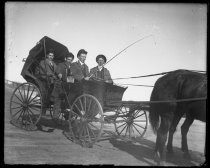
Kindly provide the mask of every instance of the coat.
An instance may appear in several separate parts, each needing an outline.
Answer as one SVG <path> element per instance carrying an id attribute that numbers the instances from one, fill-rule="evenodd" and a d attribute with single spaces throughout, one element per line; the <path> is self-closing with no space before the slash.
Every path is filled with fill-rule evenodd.
<path id="1" fill-rule="evenodd" d="M 84 66 L 84 70 L 83 69 L 83 68 L 80 62 L 79 61 L 72 63 L 72 70 L 71 68 L 73 76 L 76 80 L 80 81 L 86 77 L 90 76 L 89 75 L 89 69 L 87 65 L 85 63 Z M 83 74 L 83 70 L 84 72 Z"/>
<path id="2" fill-rule="evenodd" d="M 51 66 L 49 61 L 46 59 L 41 61 L 40 61 L 39 65 L 36 70 L 35 72 L 36 76 L 40 78 L 42 80 L 48 80 L 48 79 L 52 80 L 57 78 L 57 73 L 58 75 L 57 69 L 57 65 L 52 61 L 53 66 Z"/>
<path id="3" fill-rule="evenodd" d="M 74 75 L 72 74 L 72 70 L 70 69 L 72 69 L 72 65 L 71 64 L 69 68 L 69 64 L 67 62 L 63 62 L 59 64 L 58 64 L 57 68 L 57 72 L 58 74 L 61 73 L 62 75 L 62 80 L 66 82 L 67 80 L 67 75 L 70 76 Z"/>
<path id="4" fill-rule="evenodd" d="M 91 75 L 92 79 L 106 81 L 107 82 L 108 80 L 109 83 L 113 83 L 110 73 L 108 69 L 104 67 L 101 71 L 102 75 L 102 79 L 101 76 L 98 76 L 98 72 L 100 72 L 98 68 L 98 66 L 95 67 L 90 70 L 90 77 Z"/>

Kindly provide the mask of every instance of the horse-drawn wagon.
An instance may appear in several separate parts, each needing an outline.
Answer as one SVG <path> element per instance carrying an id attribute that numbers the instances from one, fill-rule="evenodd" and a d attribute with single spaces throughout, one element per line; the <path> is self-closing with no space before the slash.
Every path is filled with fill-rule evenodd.
<path id="1" fill-rule="evenodd" d="M 69 123 L 68 131 L 71 135 L 70 136 L 77 139 L 86 144 L 94 144 L 101 136 L 105 123 L 113 123 L 117 134 L 131 139 L 140 138 L 145 134 L 147 127 L 147 123 L 148 123 L 146 111 L 149 106 L 129 101 L 122 101 L 123 94 L 127 88 L 113 84 L 95 81 L 87 81 L 83 80 L 78 84 L 76 83 L 72 85 L 76 91 L 76 96 L 70 101 L 68 100 L 72 98 L 71 90 L 69 93 L 65 92 L 65 94 L 62 105 L 62 109 L 59 118 L 56 122 L 58 124 L 65 120 Z M 52 86 L 50 86 L 45 82 L 41 80 L 35 72 L 36 68 L 39 67 L 40 61 L 46 58 L 46 52 L 49 48 L 53 48 L 55 52 L 54 62 L 57 64 L 64 61 L 65 55 L 69 53 L 67 47 L 50 38 L 45 36 L 31 49 L 23 67 L 21 74 L 27 82 L 19 85 L 14 91 L 11 97 L 10 103 L 11 123 L 20 128 L 27 130 L 36 130 L 38 125 L 47 112 L 50 112 L 51 117 L 53 112 L 53 103 L 50 99 L 50 93 L 52 90 Z M 111 115 L 107 115 L 105 114 L 110 111 L 115 112 Z"/>

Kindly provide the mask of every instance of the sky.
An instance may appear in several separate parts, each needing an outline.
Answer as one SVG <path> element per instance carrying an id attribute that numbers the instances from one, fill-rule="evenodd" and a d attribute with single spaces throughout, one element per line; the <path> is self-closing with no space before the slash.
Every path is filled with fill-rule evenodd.
<path id="1" fill-rule="evenodd" d="M 128 46 L 138 40 L 147 37 L 127 49 L 116 57 L 106 65 L 110 72 L 113 79 L 153 74 L 165 72 L 180 69 L 199 70 L 206 71 L 207 45 L 207 4 L 191 3 L 129 3 L 82 3 L 64 2 L 60 3 L 50 2 L 7 2 L 5 6 L 5 79 L 22 83 L 26 82 L 20 74 L 24 63 L 22 59 L 27 57 L 31 48 L 33 48 L 42 37 L 47 36 L 65 45 L 75 56 L 75 61 L 77 60 L 76 56 L 78 51 L 83 48 L 88 51 L 86 64 L 91 68 L 97 65 L 95 59 L 98 54 L 102 54 L 106 56 L 108 61 Z M 131 86 L 129 85 L 123 96 L 123 100 L 145 101 L 150 99 L 150 95 L 153 88 L 151 87 Z M 120 80 L 114 80 L 114 84 L 154 85 L 156 80 L 161 76 L 143 78 Z"/>

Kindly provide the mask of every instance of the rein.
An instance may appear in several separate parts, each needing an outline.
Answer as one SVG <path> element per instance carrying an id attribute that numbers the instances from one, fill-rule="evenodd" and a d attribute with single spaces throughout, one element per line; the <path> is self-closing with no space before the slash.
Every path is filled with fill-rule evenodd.
<path id="1" fill-rule="evenodd" d="M 203 101 L 207 99 L 207 97 L 202 97 L 198 98 L 193 98 L 185 99 L 169 100 L 153 101 L 126 101 L 126 105 L 127 103 L 134 104 L 143 103 L 148 104 L 163 103 L 177 103 L 184 102 L 199 101 Z M 111 105 L 113 102 L 113 104 L 116 103 L 121 103 L 121 101 L 114 101 L 110 100 Z M 123 102 L 122 103 L 123 105 Z"/>

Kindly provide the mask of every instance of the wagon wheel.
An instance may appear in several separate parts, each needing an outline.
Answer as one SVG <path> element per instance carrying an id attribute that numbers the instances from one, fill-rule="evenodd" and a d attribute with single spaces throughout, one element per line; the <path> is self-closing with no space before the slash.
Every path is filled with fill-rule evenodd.
<path id="1" fill-rule="evenodd" d="M 139 109 L 132 109 L 129 107 L 123 106 L 121 107 L 120 107 L 116 115 L 117 115 L 117 117 L 114 123 L 117 134 L 130 140 L 134 140 L 134 141 L 143 137 L 146 131 L 148 122 L 146 111 Z"/>
<path id="2" fill-rule="evenodd" d="M 16 88 L 13 93 L 10 100 L 10 105 L 11 123 L 14 125 L 18 127 L 29 131 L 36 130 L 36 126 L 40 119 L 42 115 L 43 106 L 42 103 L 42 96 L 37 86 L 31 83 L 23 83 Z"/>
<path id="3" fill-rule="evenodd" d="M 69 114 L 69 130 L 75 140 L 75 138 L 77 139 L 81 142 L 83 146 L 88 147 L 92 147 L 92 146 L 100 137 L 102 132 L 104 121 L 103 114 L 103 110 L 101 105 L 97 99 L 93 96 L 88 94 L 83 94 L 76 99 L 72 105 L 71 110 Z"/>

